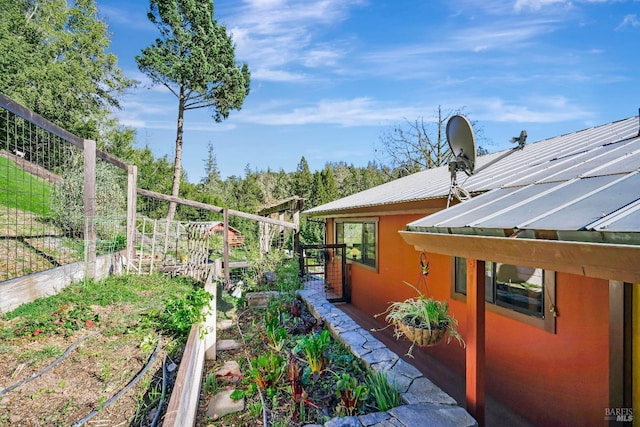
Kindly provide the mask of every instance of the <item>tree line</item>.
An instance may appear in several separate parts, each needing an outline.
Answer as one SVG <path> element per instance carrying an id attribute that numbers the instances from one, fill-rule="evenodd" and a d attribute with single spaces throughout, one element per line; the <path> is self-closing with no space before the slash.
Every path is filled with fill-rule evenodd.
<path id="1" fill-rule="evenodd" d="M 295 172 L 251 170 L 248 165 L 243 176 L 221 177 L 213 145 L 209 144 L 205 166 L 206 177 L 196 183 L 190 182 L 181 167 L 183 112 L 188 108 L 210 108 L 213 121 L 218 122 L 228 117 L 230 110 L 239 109 L 249 92 L 249 65 L 236 63 L 233 43 L 225 28 L 214 19 L 212 1 L 150 0 L 148 18 L 158 27 L 159 37 L 136 58 L 139 68 L 157 84 L 165 85 L 176 97 L 179 107 L 175 158 L 155 157 L 150 147 L 134 148 L 135 131 L 120 124 L 112 111 L 120 107 L 120 98 L 137 83 L 126 77 L 117 65 L 117 59 L 109 50 L 110 40 L 107 25 L 99 15 L 95 0 L 0 0 L 0 91 L 28 108 L 80 137 L 96 140 L 98 148 L 138 166 L 138 187 L 149 190 L 252 213 L 264 205 L 295 195 L 304 198 L 307 209 L 372 187 L 413 172 L 445 164 L 451 155 L 443 135 L 443 126 L 454 111 L 444 112 L 439 108 L 434 121 L 409 120 L 381 134 L 373 160 L 364 168 L 341 162 L 327 163 L 321 171 L 310 171 L 307 161 L 302 156 Z M 152 217 L 185 220 L 216 220 L 216 214 L 182 206 L 176 207 L 145 198 L 139 202 L 139 210 Z M 315 243 L 323 240 L 321 224 L 302 219 L 301 242 Z M 251 237 L 253 224 L 234 217 L 234 225 Z"/>

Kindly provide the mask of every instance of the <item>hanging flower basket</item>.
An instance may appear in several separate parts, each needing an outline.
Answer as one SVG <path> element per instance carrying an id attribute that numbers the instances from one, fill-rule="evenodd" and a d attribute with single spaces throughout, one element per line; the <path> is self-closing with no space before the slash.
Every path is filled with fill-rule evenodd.
<path id="1" fill-rule="evenodd" d="M 440 342 L 447 332 L 447 324 L 444 323 L 436 325 L 416 324 L 405 318 L 400 322 L 396 323 L 398 328 L 408 340 L 421 347 L 428 347 L 433 346 Z"/>
<path id="2" fill-rule="evenodd" d="M 418 292 L 418 296 L 414 298 L 409 298 L 405 300 L 392 303 L 383 313 L 379 313 L 377 316 L 385 315 L 385 320 L 395 328 L 395 334 L 396 338 L 406 337 L 412 344 L 407 354 L 410 356 L 415 345 L 422 347 L 434 346 L 447 336 L 447 343 L 454 337 L 464 347 L 464 341 L 456 329 L 457 321 L 448 311 L 448 303 L 424 296 L 411 284 L 403 282 Z"/>

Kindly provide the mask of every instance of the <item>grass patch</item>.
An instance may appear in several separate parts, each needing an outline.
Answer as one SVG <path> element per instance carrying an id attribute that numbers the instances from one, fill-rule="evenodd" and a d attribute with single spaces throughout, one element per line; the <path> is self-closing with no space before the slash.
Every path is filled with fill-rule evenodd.
<path id="1" fill-rule="evenodd" d="M 12 208 L 16 208 L 25 211 L 32 212 L 39 215 L 46 216 L 50 213 L 48 200 L 51 190 L 51 185 L 45 181 L 26 172 L 12 161 L 0 155 L 0 181 L 4 183 L 4 191 L 0 193 L 0 204 Z"/>
<path id="2" fill-rule="evenodd" d="M 157 326 L 150 322 L 141 321 L 141 315 L 164 313 L 165 301 L 183 298 L 194 290 L 194 282 L 185 278 L 171 278 L 159 275 L 149 276 L 125 276 L 111 277 L 101 281 L 86 280 L 71 285 L 56 295 L 25 304 L 4 315 L 5 320 L 16 319 L 0 329 L 0 337 L 5 338 L 52 333 L 69 335 L 79 329 L 97 326 L 104 320 L 106 325 L 115 328 L 110 334 L 125 333 L 132 327 L 146 329 L 145 334 Z M 117 306 L 119 310 L 113 310 L 113 318 L 103 320 L 96 306 L 106 307 L 111 305 Z"/>

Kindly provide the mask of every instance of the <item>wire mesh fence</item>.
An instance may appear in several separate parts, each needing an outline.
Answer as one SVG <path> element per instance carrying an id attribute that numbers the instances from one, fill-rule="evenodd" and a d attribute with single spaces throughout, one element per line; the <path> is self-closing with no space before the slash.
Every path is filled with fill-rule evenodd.
<path id="1" fill-rule="evenodd" d="M 92 242 L 100 255 L 118 250 L 126 245 L 126 207 L 127 175 L 122 169 L 101 160 L 96 164 L 96 215 L 88 219 L 85 214 L 84 192 L 85 186 L 85 159 L 82 140 L 43 120 L 26 120 L 34 114 L 10 102 L 5 96 L 0 99 L 0 282 L 76 262 L 86 260 L 87 221 L 95 222 L 96 236 Z"/>
<path id="2" fill-rule="evenodd" d="M 135 168 L 108 154 L 96 149 L 94 141 L 84 140 L 51 123 L 0 94 L 0 283 L 16 278 L 77 262 L 84 261 L 85 274 L 96 273 L 97 256 L 113 253 L 126 248 L 127 268 L 143 274 L 158 271 L 169 273 L 195 275 L 208 271 L 210 263 L 221 262 L 225 264 L 226 283 L 241 281 L 252 274 L 249 264 L 261 259 L 271 249 L 283 249 L 287 244 L 292 255 L 300 205 L 297 199 L 287 199 L 282 206 L 270 207 L 264 216 L 226 209 L 181 199 L 176 216 L 189 221 L 169 221 L 165 219 L 171 197 L 135 187 Z M 285 220 L 285 210 L 294 223 Z M 278 215 L 278 219 L 268 218 L 267 215 Z"/>
<path id="3" fill-rule="evenodd" d="M 83 249 L 79 251 L 74 242 L 75 238 L 74 231 L 66 228 L 61 222 L 60 212 L 64 209 L 64 204 L 60 199 L 62 192 L 60 188 L 65 172 L 82 171 L 82 159 L 81 150 L 58 137 L 4 109 L 1 111 L 0 128 L 0 243 L 0 281 L 44 270 L 84 259 Z"/>

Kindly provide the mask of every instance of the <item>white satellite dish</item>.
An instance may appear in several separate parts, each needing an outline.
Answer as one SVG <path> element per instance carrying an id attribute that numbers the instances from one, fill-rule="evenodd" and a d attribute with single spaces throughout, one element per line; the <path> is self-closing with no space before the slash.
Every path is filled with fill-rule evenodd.
<path id="1" fill-rule="evenodd" d="M 474 173 L 477 153 L 474 133 L 471 123 L 465 116 L 459 115 L 454 115 L 448 120 L 446 128 L 446 133 L 449 146 L 454 157 L 449 163 L 449 169 L 451 176 L 451 184 L 449 194 L 447 200 L 447 209 L 454 197 L 461 202 L 470 199 L 470 193 L 457 183 L 457 171 L 464 171 L 468 177 Z"/>
<path id="2" fill-rule="evenodd" d="M 447 201 L 447 208 L 454 197 L 461 202 L 467 200 L 471 197 L 469 192 L 462 187 L 457 182 L 457 171 L 464 171 L 468 177 L 485 169 L 517 151 L 524 149 L 527 137 L 526 130 L 521 131 L 520 135 L 511 139 L 511 142 L 518 143 L 518 146 L 487 163 L 475 170 L 477 151 L 475 138 L 472 126 L 470 122 L 465 116 L 459 115 L 454 115 L 448 120 L 446 128 L 447 139 L 454 158 L 449 163 L 449 169 L 451 176 L 451 183 L 449 195 Z"/>
<path id="3" fill-rule="evenodd" d="M 463 170 L 468 176 L 474 172 L 475 168 L 477 152 L 475 138 L 472 126 L 470 122 L 465 116 L 459 115 L 454 115 L 448 121 L 446 128 L 446 133 L 448 142 L 455 159 L 450 164 L 450 171 L 453 166 L 456 171 Z"/>

